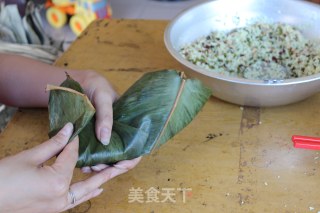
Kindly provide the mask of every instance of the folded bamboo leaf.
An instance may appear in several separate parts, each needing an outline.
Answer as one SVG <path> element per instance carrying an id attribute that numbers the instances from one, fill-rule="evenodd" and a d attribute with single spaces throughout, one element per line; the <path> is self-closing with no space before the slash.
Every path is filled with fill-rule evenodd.
<path id="1" fill-rule="evenodd" d="M 73 134 L 70 138 L 70 141 L 84 128 L 94 115 L 95 111 L 94 107 L 89 100 L 85 94 L 84 96 L 81 86 L 68 75 L 67 76 L 67 80 L 62 83 L 60 87 L 49 85 L 47 86 L 47 90 L 50 90 L 49 107 L 50 123 L 50 127 L 55 127 L 49 129 L 53 130 L 49 132 L 49 136 L 51 137 L 57 133 L 67 122 L 72 122 L 74 126 L 74 130 Z"/>
<path id="2" fill-rule="evenodd" d="M 1 7 L 2 7 L 0 11 L 0 23 L 5 26 L 9 28 L 14 34 L 17 41 L 17 43 L 23 44 L 27 44 L 28 43 L 27 39 L 23 26 L 22 22 L 21 17 L 18 10 L 17 5 L 11 4 L 13 5 L 5 5 L 7 6 L 1 5 Z"/>
<path id="3" fill-rule="evenodd" d="M 47 87 L 50 91 L 49 110 L 50 129 L 49 136 L 51 137 L 57 133 L 68 121 L 74 123 L 74 131 L 72 138 L 79 134 L 80 145 L 79 148 L 79 158 L 77 163 L 77 167 L 91 166 L 102 163 L 105 164 L 111 164 L 121 160 L 132 159 L 150 153 L 153 149 L 158 147 L 166 142 L 191 122 L 192 120 L 201 109 L 211 95 L 211 91 L 205 87 L 199 80 L 193 79 L 186 79 L 183 73 L 180 73 L 174 70 L 164 70 L 146 74 L 127 90 L 113 105 L 113 128 L 109 145 L 102 145 L 95 136 L 95 111 L 88 98 L 84 95 L 80 85 L 68 76 L 60 87 L 51 86 Z"/>

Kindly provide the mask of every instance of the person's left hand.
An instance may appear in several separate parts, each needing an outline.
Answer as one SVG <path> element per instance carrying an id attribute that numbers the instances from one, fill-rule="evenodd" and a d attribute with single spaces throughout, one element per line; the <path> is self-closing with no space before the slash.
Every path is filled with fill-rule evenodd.
<path id="1" fill-rule="evenodd" d="M 118 94 L 115 91 L 110 83 L 101 75 L 94 71 L 87 71 L 85 76 L 80 83 L 84 90 L 86 94 L 96 109 L 96 119 L 95 130 L 97 138 L 105 145 L 109 144 L 112 129 L 113 121 L 113 110 L 112 106 L 114 101 L 118 98 Z M 85 173 L 89 173 L 93 171 L 99 172 L 110 166 L 103 164 L 99 164 L 89 167 L 84 167 L 80 170 Z"/>
<path id="2" fill-rule="evenodd" d="M 113 111 L 112 106 L 114 101 L 118 98 L 118 94 L 115 91 L 110 83 L 102 76 L 96 72 L 92 71 L 87 71 L 86 76 L 81 84 L 86 94 L 96 109 L 96 135 L 99 140 L 106 146 L 109 142 L 111 135 L 112 126 L 113 122 Z"/>

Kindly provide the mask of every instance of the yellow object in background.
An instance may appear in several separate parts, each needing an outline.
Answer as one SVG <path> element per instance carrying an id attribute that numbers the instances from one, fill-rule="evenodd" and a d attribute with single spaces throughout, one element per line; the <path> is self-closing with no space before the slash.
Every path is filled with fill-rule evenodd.
<path id="1" fill-rule="evenodd" d="M 77 35 L 79 35 L 93 20 L 98 19 L 111 18 L 111 9 L 108 4 L 107 0 L 48 0 L 46 3 L 47 12 L 46 10 L 46 17 L 50 25 L 55 28 L 60 28 L 64 26 L 69 19 L 69 24 L 72 31 Z"/>
<path id="2" fill-rule="evenodd" d="M 77 14 L 73 16 L 72 16 L 69 23 L 71 30 L 77 35 L 79 35 L 89 24 L 93 20 L 88 20 L 90 19 L 86 18 L 86 15 L 81 14 Z"/>
<path id="3" fill-rule="evenodd" d="M 64 26 L 66 24 L 67 20 L 67 15 L 62 11 L 59 8 L 55 7 L 51 7 L 47 9 L 46 16 L 47 20 L 52 27 L 56 28 L 60 28 Z"/>

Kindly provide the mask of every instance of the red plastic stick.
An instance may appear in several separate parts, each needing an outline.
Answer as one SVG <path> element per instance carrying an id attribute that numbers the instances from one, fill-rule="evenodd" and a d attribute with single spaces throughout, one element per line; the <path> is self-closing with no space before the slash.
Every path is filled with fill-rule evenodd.
<path id="1" fill-rule="evenodd" d="M 309 149 L 316 150 L 320 150 L 320 138 L 304 136 L 295 135 L 291 137 L 294 144 L 294 147 L 297 148 Z"/>

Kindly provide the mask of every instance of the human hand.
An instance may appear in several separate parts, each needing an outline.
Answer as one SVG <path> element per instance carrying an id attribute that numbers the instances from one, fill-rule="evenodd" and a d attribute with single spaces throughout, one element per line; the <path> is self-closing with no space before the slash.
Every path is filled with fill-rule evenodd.
<path id="1" fill-rule="evenodd" d="M 78 138 L 67 144 L 73 129 L 72 124 L 69 123 L 55 136 L 49 140 L 33 148 L 0 160 L 0 209 L 4 212 L 21 212 L 26 213 L 30 212 L 34 213 L 41 212 L 59 212 L 64 211 L 101 194 L 102 190 L 100 186 L 107 181 L 116 176 L 126 172 L 134 167 L 139 162 L 140 158 L 129 161 L 123 161 L 109 167 L 85 180 L 71 184 L 72 177 L 74 168 L 78 158 L 78 147 L 79 145 Z M 46 165 L 43 163 L 60 153 L 53 165 Z"/>
<path id="2" fill-rule="evenodd" d="M 114 101 L 118 98 L 118 94 L 114 90 L 109 82 L 101 75 L 94 71 L 86 71 L 85 75 L 83 75 L 80 82 L 86 94 L 96 108 L 96 120 L 95 129 L 96 135 L 102 144 L 108 145 L 110 140 L 113 122 L 113 110 L 112 105 Z M 110 166 L 103 164 L 99 164 L 94 166 L 88 167 L 84 167 L 81 169 L 83 173 L 99 172 Z M 81 74 L 84 72 L 78 72 L 75 74 Z"/>
<path id="3" fill-rule="evenodd" d="M 96 72 L 92 71 L 87 71 L 85 76 L 82 81 L 81 84 L 86 94 L 96 109 L 96 120 L 95 129 L 97 138 L 105 145 L 109 144 L 111 133 L 113 121 L 113 111 L 112 107 L 113 103 L 118 97 L 118 95 L 113 88 L 109 82 L 102 76 Z M 77 72 L 80 73 L 82 72 Z"/>

